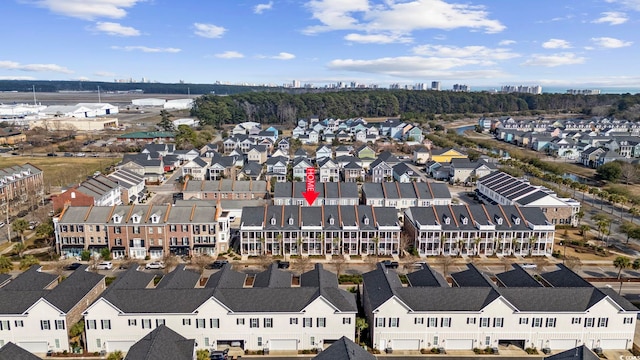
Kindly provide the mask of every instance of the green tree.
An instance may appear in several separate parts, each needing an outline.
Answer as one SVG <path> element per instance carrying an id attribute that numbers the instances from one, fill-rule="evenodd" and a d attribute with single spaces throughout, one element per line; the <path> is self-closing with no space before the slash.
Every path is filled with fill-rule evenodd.
<path id="1" fill-rule="evenodd" d="M 588 233 L 591 229 L 591 227 L 590 226 L 586 224 L 582 224 L 580 227 L 580 233 L 582 236 L 584 241 L 585 240 L 586 240 Z"/>
<path id="2" fill-rule="evenodd" d="M 29 268 L 34 265 L 39 265 L 39 260 L 32 255 L 26 255 L 23 259 L 21 259 L 19 267 L 21 271 Z"/>
<path id="3" fill-rule="evenodd" d="M 23 254 L 26 249 L 26 247 L 24 243 L 17 243 L 13 245 L 13 250 L 17 253 L 20 258 L 22 258 Z"/>
<path id="4" fill-rule="evenodd" d="M 367 323 L 365 318 L 363 318 L 357 317 L 356 320 L 355 324 L 356 332 L 356 343 L 360 344 L 361 340 L 361 336 L 362 332 L 363 331 L 368 328 L 368 323 Z"/>
<path id="5" fill-rule="evenodd" d="M 175 127 L 173 123 L 170 119 L 170 118 L 174 116 L 167 111 L 163 109 L 163 110 L 160 111 L 161 120 L 158 124 L 159 127 L 165 131 L 171 131 L 171 132 L 175 131 Z"/>
<path id="6" fill-rule="evenodd" d="M 124 357 L 122 351 L 118 350 L 110 353 L 109 353 L 106 359 L 107 360 L 122 360 Z"/>
<path id="7" fill-rule="evenodd" d="M 630 267 L 631 266 L 631 262 L 629 258 L 624 256 L 617 256 L 613 262 L 614 267 L 618 269 L 617 278 L 618 279 L 620 279 L 621 273 L 622 270 Z"/>
<path id="8" fill-rule="evenodd" d="M 621 178 L 622 172 L 622 168 L 619 162 L 610 162 L 599 166 L 596 170 L 596 174 L 603 179 L 611 182 L 615 182 Z"/>
<path id="9" fill-rule="evenodd" d="M 80 254 L 80 257 L 82 261 L 89 261 L 91 258 L 91 252 L 87 250 L 83 250 Z"/>
<path id="10" fill-rule="evenodd" d="M 196 352 L 196 359 L 199 360 L 209 360 L 209 356 L 210 356 L 209 350 L 205 349 L 198 349 Z"/>
<path id="11" fill-rule="evenodd" d="M 13 264 L 9 258 L 3 255 L 0 255 L 0 273 L 4 274 L 9 272 L 13 270 Z"/>
<path id="12" fill-rule="evenodd" d="M 42 223 L 36 226 L 35 230 L 36 234 L 39 238 L 50 238 L 54 236 L 54 229 L 53 225 L 47 222 L 48 223 Z"/>
<path id="13" fill-rule="evenodd" d="M 103 260 L 111 260 L 111 255 L 110 251 L 108 247 L 105 247 L 100 249 L 100 255 Z"/>
<path id="14" fill-rule="evenodd" d="M 84 331 L 84 322 L 85 321 L 81 320 L 79 321 L 73 325 L 71 327 L 69 330 L 69 335 L 72 337 L 80 336 Z"/>
<path id="15" fill-rule="evenodd" d="M 24 243 L 24 232 L 29 228 L 29 224 L 26 220 L 21 218 L 16 220 L 12 223 L 12 230 L 20 235 L 21 239 L 21 242 Z"/>
<path id="16" fill-rule="evenodd" d="M 640 259 L 635 259 L 632 264 L 631 267 L 635 270 L 636 270 L 640 269 Z"/>

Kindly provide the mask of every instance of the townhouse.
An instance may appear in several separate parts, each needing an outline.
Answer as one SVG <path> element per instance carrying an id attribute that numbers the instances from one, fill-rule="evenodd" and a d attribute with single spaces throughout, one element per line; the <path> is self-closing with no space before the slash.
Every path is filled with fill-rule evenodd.
<path id="1" fill-rule="evenodd" d="M 87 271 L 87 266 L 83 265 L 62 281 L 58 276 L 42 272 L 39 266 L 35 265 L 12 279 L 7 275 L 1 275 L 0 301 L 0 341 L 2 345 L 11 342 L 30 352 L 43 355 L 50 350 L 58 352 L 71 350 L 68 335 L 68 331 L 73 325 L 82 320 L 82 314 L 89 304 L 96 299 L 105 288 L 104 276 Z"/>
<path id="2" fill-rule="evenodd" d="M 219 199 L 230 200 L 262 199 L 266 198 L 268 191 L 267 182 L 263 181 L 224 179 L 213 181 L 208 181 L 204 180 L 200 181 L 188 180 L 184 183 L 182 191 L 183 199 L 217 200 Z"/>
<path id="3" fill-rule="evenodd" d="M 328 182 L 324 183 L 317 183 L 314 190 L 319 193 L 317 198 L 312 205 L 314 206 L 325 205 L 357 205 L 359 201 L 358 187 L 356 183 L 352 182 L 347 183 L 343 182 Z M 306 183 L 302 182 L 286 182 L 275 184 L 273 201 L 274 205 L 308 205 L 302 193 L 306 191 Z"/>
<path id="4" fill-rule="evenodd" d="M 476 180 L 493 172 L 497 171 L 497 166 L 482 159 L 476 161 L 472 161 L 467 158 L 460 159 L 458 158 L 452 158 L 450 166 L 450 174 L 449 181 L 452 183 L 472 183 Z"/>
<path id="5" fill-rule="evenodd" d="M 355 332 L 355 321 L 357 310 L 355 296 L 347 291 L 339 289 L 336 275 L 323 269 L 321 264 L 300 276 L 298 286 L 292 286 L 292 273 L 279 270 L 274 263 L 268 270 L 250 277 L 243 273 L 232 271 L 230 264 L 209 277 L 204 286 L 199 286 L 200 274 L 185 269 L 182 265 L 163 277 L 156 286 L 152 286 L 155 275 L 131 269 L 121 276 L 84 313 L 88 352 L 104 351 L 109 352 L 117 350 L 128 351 L 133 344 L 152 330 L 165 325 L 183 337 L 194 340 L 198 349 L 214 349 L 236 345 L 246 350 L 292 351 L 321 348 L 326 344 L 331 344 L 344 336 L 352 340 Z"/>
<path id="6" fill-rule="evenodd" d="M 4 205 L 8 202 L 13 203 L 23 203 L 27 201 L 29 197 L 34 197 L 41 198 L 44 194 L 43 172 L 38 168 L 28 163 L 0 169 L 0 203 Z"/>
<path id="7" fill-rule="evenodd" d="M 362 200 L 364 204 L 372 206 L 391 207 L 401 211 L 414 206 L 425 207 L 435 205 L 447 205 L 451 203 L 451 193 L 445 183 L 427 182 L 399 183 L 400 182 L 385 182 L 381 183 L 364 183 L 362 186 Z"/>
<path id="8" fill-rule="evenodd" d="M 450 287 L 441 274 L 423 264 L 423 269 L 407 274 L 408 286 L 404 286 L 396 272 L 379 264 L 376 269 L 363 275 L 363 302 L 373 345 L 379 349 L 410 350 L 441 348 L 448 350 L 466 350 L 512 344 L 523 349 L 529 348 L 563 350 L 582 345 L 593 348 L 626 350 L 632 346 L 638 309 L 610 288 L 597 289 L 560 263 L 555 270 L 533 276 L 516 264 L 512 270 L 497 275 L 498 283 L 492 281 L 471 264 L 463 271 L 451 274 L 452 282 Z"/>
<path id="9" fill-rule="evenodd" d="M 535 186 L 531 185 L 528 181 L 516 178 L 508 174 L 501 172 L 494 172 L 477 180 L 477 187 L 476 191 L 481 199 L 487 203 L 506 205 L 517 205 L 521 207 L 533 207 L 540 208 L 548 220 L 553 224 L 568 224 L 576 227 L 578 223 L 577 215 L 580 210 L 580 202 L 571 198 L 560 198 L 553 192 L 545 187 Z"/>
<path id="10" fill-rule="evenodd" d="M 52 201 L 54 210 L 59 210 L 68 205 L 75 206 L 85 206 L 89 205 L 104 206 L 109 206 L 122 204 L 122 188 L 113 180 L 103 175 L 97 175 L 90 178 L 58 195 L 52 197 Z"/>
<path id="11" fill-rule="evenodd" d="M 511 205 L 450 205 L 448 206 L 412 207 L 405 211 L 404 220 L 404 228 L 415 248 L 421 256 L 452 255 L 493 255 L 544 256 L 553 254 L 555 226 L 548 221 L 540 209 L 532 207 L 528 208 Z"/>
<path id="12" fill-rule="evenodd" d="M 275 205 L 260 207 L 249 207 L 243 209 L 240 227 L 240 250 L 243 255 L 256 256 L 264 254 L 281 255 L 322 255 L 337 254 L 360 255 L 376 254 L 387 255 L 398 254 L 400 250 L 400 226 L 397 215 L 396 209 L 361 205 L 326 205 L 320 206 Z"/>
<path id="13" fill-rule="evenodd" d="M 119 185 L 121 194 L 122 203 L 126 204 L 135 203 L 139 203 L 143 198 L 146 190 L 144 176 L 125 169 L 119 169 L 108 175 L 107 178 Z"/>
<path id="14" fill-rule="evenodd" d="M 58 218 L 54 218 L 56 245 L 60 253 L 65 256 L 78 256 L 84 249 L 98 254 L 103 248 L 108 248 L 114 258 L 130 258 L 143 259 L 148 256 L 153 259 L 159 259 L 169 254 L 186 255 L 197 253 L 213 255 L 227 250 L 229 245 L 229 213 L 210 203 L 201 204 L 169 205 L 156 206 L 152 205 L 137 205 L 104 207 L 94 206 L 72 206 L 65 209 Z"/>

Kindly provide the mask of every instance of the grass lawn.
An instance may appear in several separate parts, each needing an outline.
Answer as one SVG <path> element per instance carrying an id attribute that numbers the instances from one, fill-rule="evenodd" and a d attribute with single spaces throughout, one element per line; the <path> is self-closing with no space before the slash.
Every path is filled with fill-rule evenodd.
<path id="1" fill-rule="evenodd" d="M 44 181 L 46 190 L 52 187 L 61 187 L 80 182 L 97 171 L 104 173 L 108 167 L 117 163 L 121 160 L 121 157 L 111 158 L 75 157 L 42 157 L 15 156 L 11 157 L 0 157 L 0 168 L 2 168 L 29 163 L 43 170 Z"/>

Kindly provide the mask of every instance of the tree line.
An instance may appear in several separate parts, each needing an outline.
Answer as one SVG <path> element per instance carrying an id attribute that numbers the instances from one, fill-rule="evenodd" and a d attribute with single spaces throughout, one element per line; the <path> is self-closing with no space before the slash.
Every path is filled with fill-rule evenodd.
<path id="1" fill-rule="evenodd" d="M 316 115 L 320 118 L 387 117 L 401 117 L 408 120 L 433 120 L 435 115 L 452 114 L 483 114 L 494 113 L 512 114 L 526 112 L 532 114 L 550 111 L 569 111 L 590 115 L 593 107 L 605 107 L 611 110 L 607 115 L 615 115 L 640 103 L 640 95 L 618 94 L 591 95 L 545 94 L 538 95 L 513 93 L 508 94 L 481 92 L 461 93 L 457 92 L 437 91 L 377 90 L 354 90 L 346 91 L 298 93 L 276 92 L 248 92 L 227 96 L 205 95 L 196 99 L 192 112 L 202 123 L 216 126 L 247 121 L 254 121 L 279 124 L 292 124 L 299 119 Z"/>

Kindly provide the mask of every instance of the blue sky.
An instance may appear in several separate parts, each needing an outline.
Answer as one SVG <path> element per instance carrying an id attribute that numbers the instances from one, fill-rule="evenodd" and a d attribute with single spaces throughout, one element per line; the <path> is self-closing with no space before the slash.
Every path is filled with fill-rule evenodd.
<path id="1" fill-rule="evenodd" d="M 518 85 L 567 86 L 581 88 L 613 87 L 640 87 L 639 60 L 640 0 L 226 0 L 1 0 L 0 11 L 3 15 L 3 49 L 0 55 L 0 79 L 45 79 L 110 81 L 128 78 L 167 82 L 211 83 L 215 82 L 263 84 L 268 83 L 279 85 L 296 80 L 317 85 L 341 81 L 386 86 L 391 83 L 410 84 L 440 81 L 445 89 L 458 82 L 475 87 Z"/>

